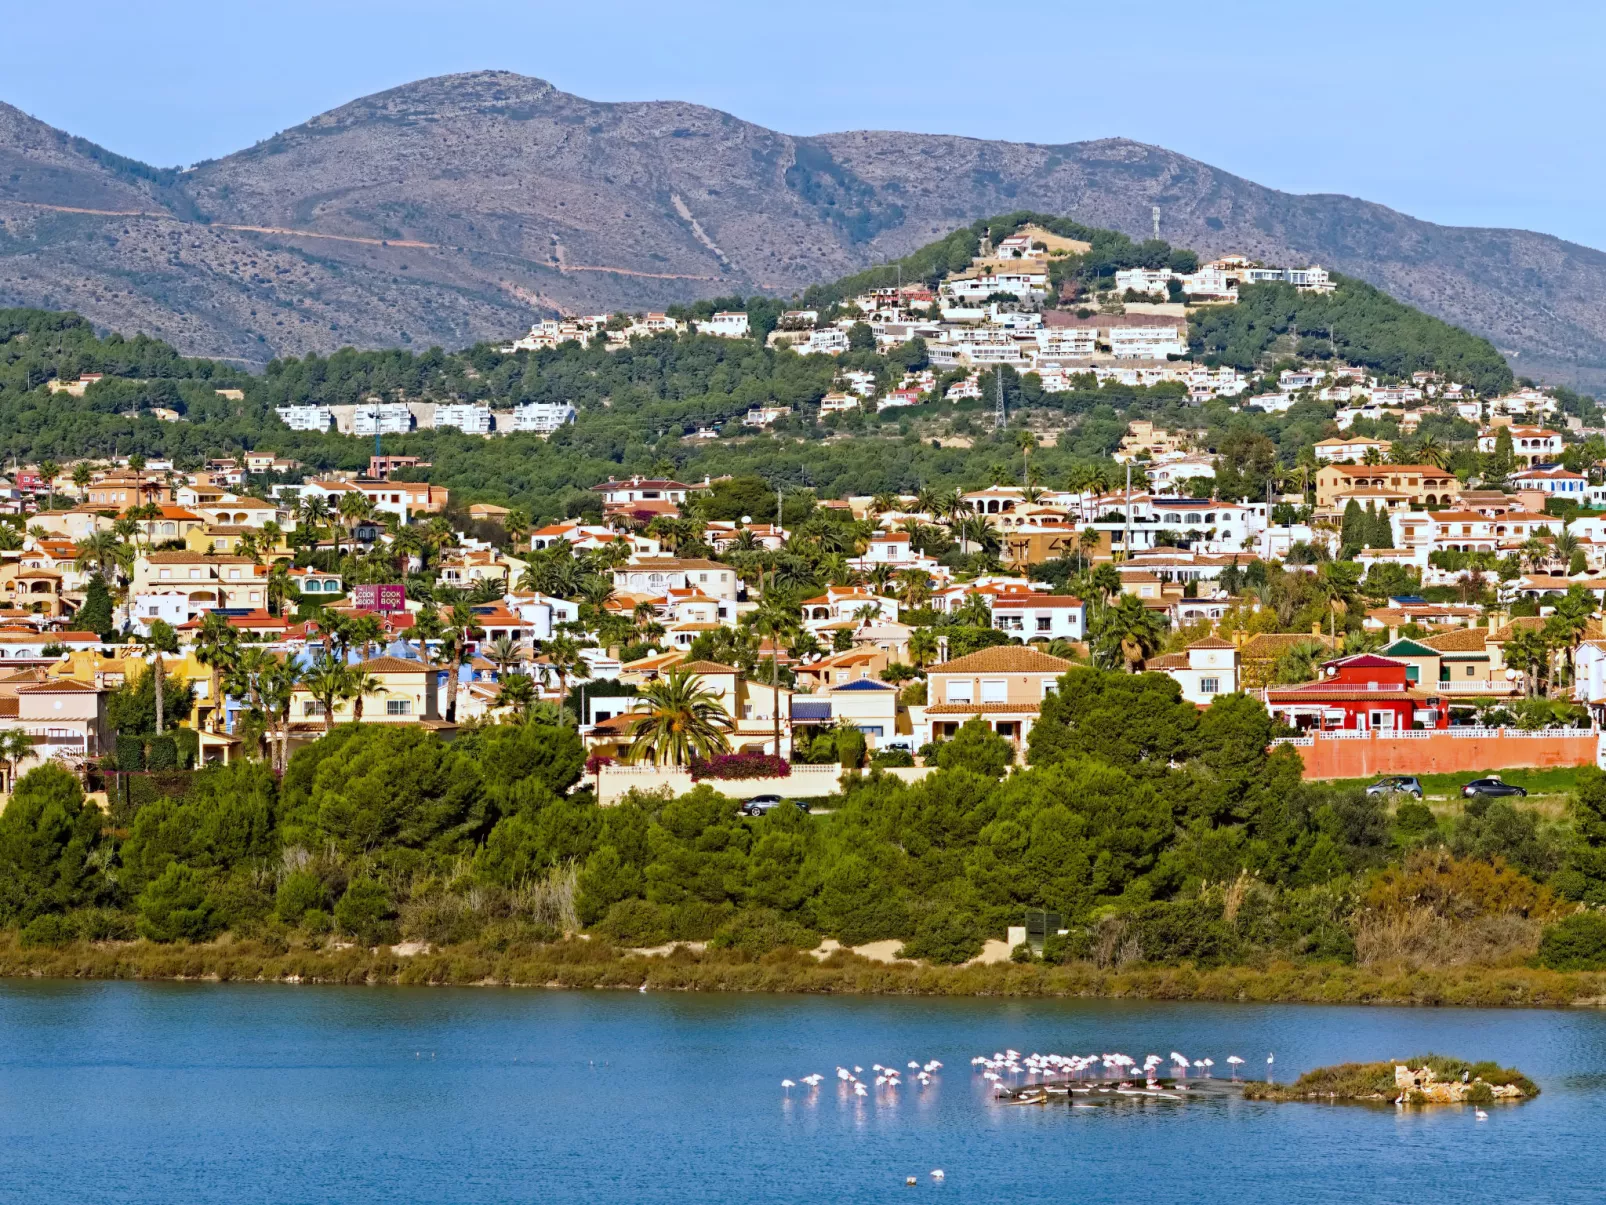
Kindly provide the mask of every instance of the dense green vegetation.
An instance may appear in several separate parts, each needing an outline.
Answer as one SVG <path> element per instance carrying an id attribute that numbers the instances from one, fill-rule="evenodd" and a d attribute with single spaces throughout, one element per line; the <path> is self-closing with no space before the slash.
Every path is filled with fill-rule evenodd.
<path id="1" fill-rule="evenodd" d="M 1302 360 L 1333 360 L 1359 364 L 1393 379 L 1407 379 L 1415 371 L 1438 371 L 1450 379 L 1470 384 L 1486 397 L 1511 389 L 1514 379 L 1510 368 L 1490 342 L 1407 306 L 1362 281 L 1336 276 L 1337 289 L 1329 294 L 1303 293 L 1288 284 L 1261 284 L 1242 288 L 1237 305 L 1204 307 L 1191 322 L 1190 341 L 1195 354 L 1210 362 L 1234 366 L 1245 372 L 1254 371 L 1278 339 L 1295 341 L 1291 351 Z"/>
<path id="2" fill-rule="evenodd" d="M 386 450 L 431 459 L 430 477 L 462 500 L 515 504 L 537 521 L 581 513 L 596 500 L 584 490 L 609 474 L 755 475 L 772 484 L 825 497 L 1020 481 L 1024 467 L 1014 429 L 1029 422 L 1070 428 L 1030 461 L 1036 482 L 1059 487 L 1108 462 L 1130 416 L 1205 429 L 1231 469 L 1219 480 L 1223 496 L 1261 495 L 1268 477 L 1291 466 L 1301 449 L 1328 433 L 1334 407 L 1311 400 L 1277 416 L 1235 412 L 1226 402 L 1191 409 L 1180 385 L 1138 389 L 1084 382 L 1069 392 L 1047 393 L 1037 375 L 1002 369 L 1012 429 L 993 432 L 991 372 L 981 381 L 988 402 L 937 403 L 815 420 L 818 403 L 841 368 L 871 371 L 885 387 L 927 363 L 920 341 L 887 351 L 855 350 L 835 360 L 762 347 L 759 341 L 664 335 L 615 351 L 574 345 L 504 356 L 485 343 L 462 351 L 355 350 L 274 361 L 255 378 L 216 362 L 188 359 L 146 337 L 99 336 L 77 315 L 0 310 L 0 456 L 33 460 L 138 454 L 174 458 L 182 468 L 240 449 L 270 449 L 317 470 L 364 466 L 372 445 L 365 439 L 287 431 L 273 409 L 291 403 L 353 404 L 371 396 L 431 401 L 459 398 L 505 407 L 528 401 L 573 401 L 580 421 L 547 441 L 525 434 L 487 441 L 445 429 L 386 438 Z M 1432 367 L 1493 392 L 1510 384 L 1510 373 L 1491 346 L 1350 280 L 1332 296 L 1315 298 L 1282 286 L 1254 286 L 1239 306 L 1209 308 L 1194 322 L 1194 344 L 1218 361 L 1271 371 L 1291 349 L 1291 328 L 1301 331 L 1298 350 L 1320 360 L 1336 324 L 1338 353 L 1393 377 Z M 970 259 L 984 233 L 998 238 L 1029 222 L 1092 245 L 1088 253 L 1054 258 L 1050 273 L 1066 296 L 1103 287 L 1117 268 L 1139 265 L 1189 270 L 1197 257 L 1158 241 L 1139 242 L 1048 215 L 1020 212 L 978 222 L 904 258 L 904 279 L 933 279 Z M 900 268 L 893 264 L 809 292 L 806 303 L 829 308 L 868 285 L 890 283 Z M 734 297 L 699 304 L 747 308 L 760 335 L 773 326 L 784 303 L 774 299 Z M 738 421 L 750 405 L 792 405 L 796 414 L 765 433 L 752 433 Z M 106 373 L 79 398 L 47 391 L 46 381 Z M 1421 429 L 1440 440 L 1461 435 L 1455 420 L 1434 416 Z M 971 446 L 935 446 L 933 433 L 969 437 Z M 696 443 L 682 437 L 718 424 L 722 438 Z M 159 422 L 155 409 L 176 410 L 184 421 Z M 244 390 L 243 401 L 220 396 L 219 389 Z"/>
<path id="3" fill-rule="evenodd" d="M 1199 715 L 1168 678 L 1074 669 L 1046 702 L 1024 766 L 1009 768 L 1009 745 L 977 723 L 941 749 L 941 769 L 913 786 L 871 772 L 848 778 L 838 807 L 821 817 L 783 808 L 751 821 L 706 782 L 682 797 L 636 796 L 600 809 L 582 784 L 584 753 L 574 730 L 539 719 L 470 728 L 449 744 L 420 729 L 346 725 L 294 755 L 283 780 L 251 761 L 191 775 L 175 795 L 141 804 L 118 798 L 109 817 L 88 806 L 74 777 L 52 766 L 27 774 L 0 820 L 0 924 L 20 929 L 25 946 L 112 937 L 204 941 L 228 929 L 241 937 L 313 949 L 336 935 L 368 945 L 407 938 L 441 944 L 538 945 L 582 926 L 617 947 L 696 939 L 741 956 L 812 947 L 825 935 L 849 945 L 896 938 L 909 956 L 935 963 L 962 963 L 1033 906 L 1059 911 L 1070 934 L 1050 939 L 1046 960 L 1112 969 L 1145 965 L 1518 965 L 1534 956 L 1543 929 L 1574 910 L 1556 892 L 1587 897 L 1605 890 L 1603 841 L 1588 819 L 1606 776 L 1581 774 L 1579 823 L 1548 872 L 1512 869 L 1534 832 L 1489 813 L 1447 825 L 1354 789 L 1303 782 L 1292 750 L 1267 751 L 1273 724 L 1255 701 L 1234 695 Z M 1572 942 L 1567 966 L 1590 966 Z"/>

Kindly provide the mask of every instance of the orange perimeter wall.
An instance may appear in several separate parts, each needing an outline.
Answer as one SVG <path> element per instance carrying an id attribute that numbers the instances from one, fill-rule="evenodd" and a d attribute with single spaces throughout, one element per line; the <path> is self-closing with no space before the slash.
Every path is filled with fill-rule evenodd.
<path id="1" fill-rule="evenodd" d="M 1304 762 L 1306 779 L 1364 778 L 1387 774 L 1419 775 L 1445 773 L 1460 774 L 1488 770 L 1586 765 L 1595 763 L 1598 733 L 1583 731 L 1576 735 L 1455 737 L 1445 733 L 1430 733 L 1418 738 L 1381 737 L 1375 734 L 1366 739 L 1333 739 L 1315 733 L 1312 744 L 1294 746 Z"/>

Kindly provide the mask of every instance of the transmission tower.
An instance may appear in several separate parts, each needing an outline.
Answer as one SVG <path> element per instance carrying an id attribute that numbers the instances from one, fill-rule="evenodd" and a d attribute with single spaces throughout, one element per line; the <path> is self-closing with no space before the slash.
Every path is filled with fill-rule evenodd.
<path id="1" fill-rule="evenodd" d="M 1003 383 L 1003 368 L 1000 364 L 995 370 L 996 401 L 995 406 L 995 428 L 1001 432 L 1005 427 L 1007 421 Z"/>

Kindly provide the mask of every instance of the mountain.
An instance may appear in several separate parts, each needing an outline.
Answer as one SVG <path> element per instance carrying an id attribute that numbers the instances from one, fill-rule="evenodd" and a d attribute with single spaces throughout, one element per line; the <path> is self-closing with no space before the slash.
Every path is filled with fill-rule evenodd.
<path id="1" fill-rule="evenodd" d="M 1144 237 L 1158 205 L 1163 237 L 1207 255 L 1239 251 L 1273 262 L 1315 262 L 1374 283 L 1403 301 L 1490 338 L 1521 374 L 1606 390 L 1606 253 L 1527 231 L 1436 226 L 1353 197 L 1280 193 L 1164 149 L 1116 138 L 1051 146 L 866 130 L 801 138 L 778 133 L 715 110 L 677 102 L 594 103 L 516 73 L 482 72 L 427 79 L 352 102 L 245 150 L 182 172 L 147 167 L 0 105 L 0 303 L 76 309 L 103 326 L 149 331 L 194 354 L 253 361 L 343 346 L 456 345 L 518 333 L 538 311 L 658 308 L 673 301 L 762 290 L 786 294 L 906 252 L 980 216 L 1030 207 Z"/>

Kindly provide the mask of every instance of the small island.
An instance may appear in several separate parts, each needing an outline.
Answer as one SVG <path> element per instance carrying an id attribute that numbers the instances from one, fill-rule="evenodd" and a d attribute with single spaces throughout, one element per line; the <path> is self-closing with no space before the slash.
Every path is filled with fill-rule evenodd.
<path id="1" fill-rule="evenodd" d="M 1490 1062 L 1473 1063 L 1431 1054 L 1399 1062 L 1347 1063 L 1310 1070 L 1291 1084 L 1249 1082 L 1244 1089 L 1244 1099 L 1276 1101 L 1325 1101 L 1341 1103 L 1458 1104 L 1486 1105 L 1501 1101 L 1521 1101 L 1538 1096 L 1540 1088 L 1519 1071 Z"/>

